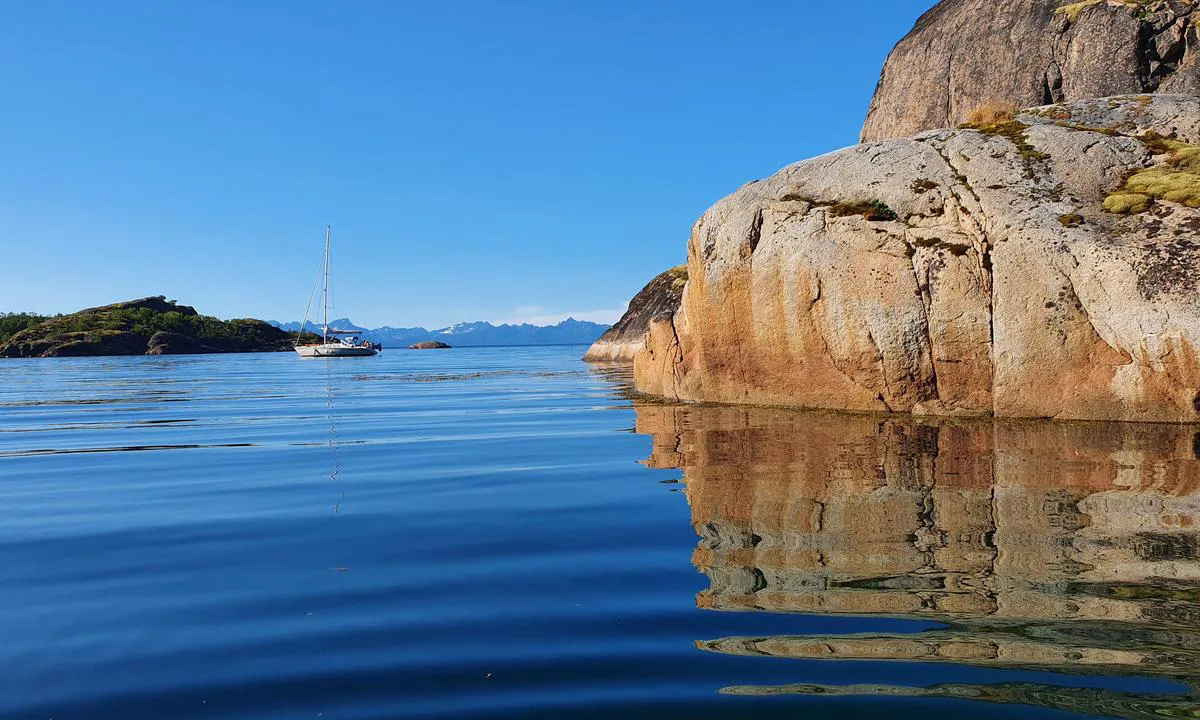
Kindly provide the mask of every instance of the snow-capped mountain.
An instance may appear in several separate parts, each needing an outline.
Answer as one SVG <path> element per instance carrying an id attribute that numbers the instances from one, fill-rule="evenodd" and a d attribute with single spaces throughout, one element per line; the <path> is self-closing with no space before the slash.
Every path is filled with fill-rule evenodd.
<path id="1" fill-rule="evenodd" d="M 330 321 L 330 329 L 349 330 L 364 333 L 368 332 L 368 329 L 354 324 L 347 318 L 341 318 Z M 296 321 L 284 323 L 276 321 L 266 321 L 271 325 L 283 330 L 290 332 L 296 332 L 300 327 L 300 322 Z M 317 334 L 321 334 L 321 326 L 309 320 L 305 325 L 305 330 Z"/>
<path id="2" fill-rule="evenodd" d="M 386 347 L 404 346 L 427 340 L 438 340 L 456 346 L 552 345 L 557 344 L 590 344 L 608 329 L 609 325 L 577 320 L 569 318 L 555 325 L 541 326 L 528 324 L 512 325 L 508 324 L 496 325 L 486 322 L 462 322 L 443 328 L 429 330 L 421 327 L 401 328 L 386 326 L 369 329 L 356 325 L 347 318 L 330 321 L 330 327 L 336 329 L 354 330 L 360 333 L 362 338 L 381 343 Z M 272 325 L 287 331 L 296 332 L 300 326 L 299 322 L 268 321 Z M 321 328 L 310 321 L 304 328 L 319 335 Z"/>

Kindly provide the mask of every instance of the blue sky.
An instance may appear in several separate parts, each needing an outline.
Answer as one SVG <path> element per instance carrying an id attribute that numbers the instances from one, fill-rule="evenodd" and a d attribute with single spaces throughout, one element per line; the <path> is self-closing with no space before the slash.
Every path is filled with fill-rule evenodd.
<path id="1" fill-rule="evenodd" d="M 0 5 L 0 53 L 6 109 L 0 115 L 0 209 L 4 224 L 0 310 L 56 312 L 160 293 L 217 316 L 299 319 L 320 260 L 323 227 L 333 224 L 336 312 L 364 325 L 439 325 L 468 320 L 551 322 L 565 315 L 611 322 L 642 283 L 683 259 L 690 226 L 705 208 L 740 185 L 793 162 L 854 143 L 886 53 L 934 0 L 861 0 L 857 2 L 438 2 L 64 2 L 43 0 Z"/>

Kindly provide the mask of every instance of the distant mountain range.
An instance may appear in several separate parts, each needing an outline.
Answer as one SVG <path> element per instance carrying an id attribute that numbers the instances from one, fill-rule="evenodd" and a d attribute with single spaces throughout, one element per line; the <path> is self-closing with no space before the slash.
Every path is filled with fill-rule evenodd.
<path id="1" fill-rule="evenodd" d="M 421 327 L 401 328 L 390 327 L 366 328 L 356 325 L 348 317 L 330 321 L 330 328 L 357 331 L 362 338 L 381 343 L 386 347 L 406 346 L 423 341 L 440 341 L 458 347 L 573 344 L 590 344 L 608 329 L 609 325 L 577 320 L 569 318 L 555 325 L 541 326 L 526 324 L 515 325 L 507 324 L 496 325 L 486 322 L 473 322 L 459 323 L 445 328 L 430 330 Z M 295 332 L 301 327 L 299 322 L 267 321 L 272 325 L 286 331 Z M 317 325 L 309 321 L 304 328 L 319 335 L 322 329 Z"/>

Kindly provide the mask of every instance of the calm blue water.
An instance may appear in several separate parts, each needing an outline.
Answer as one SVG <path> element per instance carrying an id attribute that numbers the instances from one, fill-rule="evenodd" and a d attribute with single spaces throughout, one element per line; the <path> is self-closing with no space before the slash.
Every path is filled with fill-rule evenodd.
<path id="1" fill-rule="evenodd" d="M 1187 427 L 960 423 L 634 403 L 624 371 L 592 368 L 577 360 L 583 347 L 387 351 L 381 358 L 305 361 L 287 354 L 0 361 L 0 717 L 72 718 L 761 717 L 1195 717 L 1200 631 L 1200 474 L 1197 435 Z"/>

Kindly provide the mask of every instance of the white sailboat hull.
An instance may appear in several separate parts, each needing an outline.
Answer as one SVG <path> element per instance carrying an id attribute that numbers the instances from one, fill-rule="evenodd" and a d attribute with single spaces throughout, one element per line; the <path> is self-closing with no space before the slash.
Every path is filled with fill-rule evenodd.
<path id="1" fill-rule="evenodd" d="M 298 346 L 294 348 L 298 355 L 307 358 L 338 357 L 353 357 L 374 356 L 379 352 L 373 347 L 362 347 L 333 344 L 325 344 L 323 345 L 310 345 Z"/>
<path id="2" fill-rule="evenodd" d="M 301 358 L 367 357 L 377 355 L 383 347 L 370 342 L 360 342 L 357 337 L 358 332 L 354 330 L 335 329 L 330 327 L 328 318 L 329 304 L 329 268 L 331 227 L 326 225 L 323 267 L 321 342 L 303 345 L 295 344 L 294 349 Z M 309 308 L 306 307 L 304 317 L 297 332 L 296 342 L 299 343 L 303 335 L 303 330 L 307 325 Z"/>

